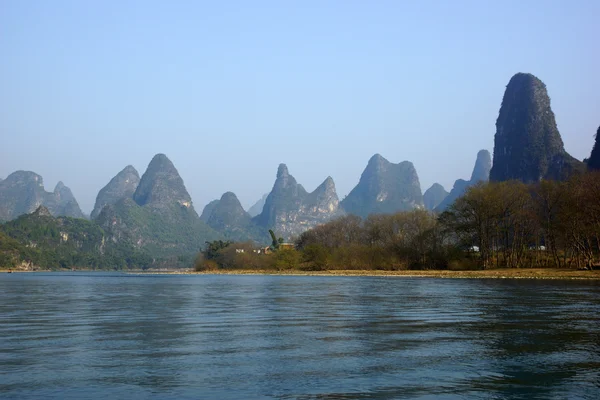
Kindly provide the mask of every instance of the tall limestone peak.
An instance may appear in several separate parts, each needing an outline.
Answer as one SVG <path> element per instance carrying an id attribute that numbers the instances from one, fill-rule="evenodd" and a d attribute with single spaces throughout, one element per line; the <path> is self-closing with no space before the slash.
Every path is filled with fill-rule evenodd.
<path id="1" fill-rule="evenodd" d="M 6 221 L 14 219 L 23 214 L 28 214 L 33 212 L 41 205 L 45 205 L 54 216 L 68 216 L 78 218 L 84 217 L 73 195 L 69 189 L 60 181 L 53 192 L 46 192 L 44 188 L 43 180 L 41 176 L 31 171 L 16 171 L 10 175 L 0 183 L 0 221 Z"/>
<path id="2" fill-rule="evenodd" d="M 537 182 L 543 179 L 564 179 L 570 174 L 582 168 L 582 164 L 567 154 L 556 124 L 555 117 L 550 104 L 550 100 L 545 84 L 532 74 L 518 73 L 510 79 L 505 91 L 496 125 L 493 164 L 490 174 L 490 180 L 497 181 L 503 181 L 515 179 L 526 183 Z"/>
<path id="3" fill-rule="evenodd" d="M 588 168 L 591 170 L 600 170 L 600 127 L 599 127 L 596 134 L 595 138 L 595 142 L 590 156 L 587 162 Z"/>
<path id="4" fill-rule="evenodd" d="M 446 191 L 442 185 L 438 183 L 434 183 L 430 188 L 425 191 L 423 198 L 424 205 L 427 210 L 433 210 L 450 194 Z"/>
<path id="5" fill-rule="evenodd" d="M 105 205 L 94 220 L 106 231 L 112 241 L 123 242 L 145 252 L 154 257 L 175 257 L 196 254 L 206 241 L 215 239 L 219 235 L 199 218 L 191 203 L 191 199 L 178 172 L 166 156 L 159 154 L 153 158 L 131 197 L 123 197 L 112 204 Z M 132 173 L 132 169 L 126 169 L 126 173 Z"/>
<path id="6" fill-rule="evenodd" d="M 141 206 L 149 206 L 155 208 L 160 208 L 169 207 L 177 203 L 188 208 L 193 209 L 191 198 L 185 187 L 184 183 L 173 163 L 163 154 L 157 154 L 152 159 L 141 179 L 133 195 L 134 201 Z"/>
<path id="7" fill-rule="evenodd" d="M 50 208 L 54 215 L 61 216 L 68 216 L 78 218 L 85 218 L 85 217 L 78 204 L 71 190 L 61 181 L 59 181 L 56 186 L 52 194 L 47 194 L 47 198 L 45 204 Z"/>
<path id="8" fill-rule="evenodd" d="M 272 191 L 267 196 L 262 212 L 254 218 L 254 222 L 264 229 L 274 229 L 277 235 L 289 239 L 317 225 L 326 221 L 339 214 L 339 200 L 336 193 L 334 181 L 329 177 L 310 194 L 295 179 L 289 172 L 285 164 L 279 164 L 277 175 Z"/>
<path id="9" fill-rule="evenodd" d="M 361 176 L 358 184 L 341 203 L 343 209 L 349 213 L 365 217 L 373 213 L 391 213 L 408 210 L 418 207 L 423 207 L 423 197 L 418 176 L 413 164 L 407 160 L 397 164 L 390 162 L 379 154 L 375 154 L 369 161 Z"/>
<path id="10" fill-rule="evenodd" d="M 128 165 L 109 181 L 109 183 L 100 190 L 97 196 L 94 208 L 91 214 L 91 218 L 94 219 L 99 215 L 102 208 L 108 205 L 114 204 L 121 199 L 126 198 L 132 198 L 138 185 L 139 185 L 140 179 L 138 172 L 133 166 Z"/>
<path id="11" fill-rule="evenodd" d="M 473 171 L 471 177 L 470 182 L 475 183 L 482 181 L 487 182 L 489 179 L 490 172 L 492 165 L 491 155 L 488 150 L 483 149 L 478 152 L 477 157 Z"/>
<path id="12" fill-rule="evenodd" d="M 302 185 L 298 184 L 295 178 L 290 174 L 286 165 L 282 163 L 279 166 L 277 172 L 277 177 L 273 189 L 271 193 L 278 196 L 302 196 L 306 194 L 306 190 L 304 189 Z"/>

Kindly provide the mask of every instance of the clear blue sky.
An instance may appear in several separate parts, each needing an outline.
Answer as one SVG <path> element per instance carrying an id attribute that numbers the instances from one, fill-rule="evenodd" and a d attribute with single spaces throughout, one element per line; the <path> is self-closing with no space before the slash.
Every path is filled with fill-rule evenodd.
<path id="1" fill-rule="evenodd" d="M 531 72 L 546 83 L 566 149 L 579 160 L 589 155 L 600 120 L 600 1 L 349 1 L 73 1 L 0 0 L 0 178 L 20 168 L 42 174 L 49 192 L 60 179 L 71 188 L 85 212 L 91 211 L 98 190 L 129 163 L 142 174 L 154 153 L 166 153 L 181 173 L 199 213 L 207 202 L 233 190 L 246 208 L 271 189 L 279 162 L 286 163 L 292 175 L 310 191 L 331 174 L 341 199 L 355 186 L 369 158 L 377 152 L 393 162 L 409 160 L 415 164 L 423 190 L 438 181 L 449 190 L 457 178 L 469 178 L 478 149 L 492 149 L 495 124 L 505 86 L 515 72 Z"/>

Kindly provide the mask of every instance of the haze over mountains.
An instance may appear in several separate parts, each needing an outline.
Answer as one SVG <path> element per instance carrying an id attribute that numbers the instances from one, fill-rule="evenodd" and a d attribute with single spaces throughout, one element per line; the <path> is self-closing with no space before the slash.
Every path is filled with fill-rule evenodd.
<path id="1" fill-rule="evenodd" d="M 487 150 L 480 150 L 478 153 L 474 168 L 469 181 L 461 179 L 456 180 L 452 189 L 449 194 L 436 205 L 434 209 L 439 212 L 443 211 L 453 203 L 453 202 L 464 194 L 468 188 L 480 182 L 484 182 L 488 181 L 491 167 L 491 156 Z"/>
<path id="2" fill-rule="evenodd" d="M 78 218 L 85 218 L 70 189 L 61 182 L 58 182 L 53 192 L 46 192 L 44 186 L 42 177 L 34 172 L 26 171 L 16 171 L 0 182 L 0 222 L 15 219 L 20 215 L 33 212 L 41 205 L 47 207 L 53 215 L 62 216 L 68 216 Z"/>
<path id="3" fill-rule="evenodd" d="M 329 176 L 312 192 L 308 192 L 290 173 L 286 164 L 279 164 L 272 189 L 247 212 L 233 192 L 227 192 L 205 206 L 199 217 L 179 172 L 165 154 L 154 155 L 142 177 L 130 164 L 119 172 L 99 192 L 90 218 L 105 234 L 102 240 L 155 257 L 175 257 L 182 254 L 194 254 L 209 240 L 224 238 L 237 241 L 252 240 L 261 243 L 269 243 L 268 229 L 272 229 L 286 240 L 290 240 L 308 229 L 344 214 L 352 214 L 364 217 L 374 213 L 391 213 L 419 208 L 424 208 L 438 212 L 445 210 L 471 186 L 491 178 L 499 181 L 517 179 L 527 183 L 547 179 L 565 179 L 586 169 L 586 164 L 573 158 L 565 151 L 554 117 L 545 85 L 533 75 L 519 73 L 512 77 L 506 89 L 496 124 L 495 144 L 493 160 L 487 149 L 479 151 L 469 180 L 458 179 L 449 193 L 440 184 L 434 184 L 423 195 L 416 168 L 409 160 L 393 164 L 378 153 L 371 157 L 353 190 L 340 202 L 333 178 Z M 32 212 L 42 206 L 53 216 L 84 217 L 71 191 L 60 182 L 52 193 L 44 190 L 42 177 L 32 172 L 17 171 L 0 181 L 0 220 L 7 221 Z M 591 168 L 599 168 L 599 151 L 596 143 L 587 164 Z"/>

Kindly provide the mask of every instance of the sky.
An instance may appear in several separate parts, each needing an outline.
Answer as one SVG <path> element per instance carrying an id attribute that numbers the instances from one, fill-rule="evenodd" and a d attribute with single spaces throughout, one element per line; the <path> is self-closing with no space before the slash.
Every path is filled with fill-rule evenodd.
<path id="1" fill-rule="evenodd" d="M 246 209 L 272 188 L 279 163 L 286 163 L 290 173 L 310 192 L 331 175 L 341 200 L 356 185 L 370 157 L 378 152 L 394 164 L 408 159 L 415 165 L 423 192 L 436 181 L 449 190 L 457 178 L 469 179 L 479 149 L 493 150 L 495 124 L 505 87 L 516 72 L 531 72 L 546 84 L 566 150 L 579 160 L 589 156 L 600 120 L 599 0 L 460 1 L 432 0 L 356 1 L 150 1 L 117 0 L 87 1 L 0 0 L 0 179 L 19 169 L 40 173 L 49 192 L 60 180 L 70 187 L 85 213 L 92 210 L 98 191 L 129 163 L 142 174 L 155 153 L 165 153 L 179 170 L 199 214 L 206 203 L 232 190 Z"/>

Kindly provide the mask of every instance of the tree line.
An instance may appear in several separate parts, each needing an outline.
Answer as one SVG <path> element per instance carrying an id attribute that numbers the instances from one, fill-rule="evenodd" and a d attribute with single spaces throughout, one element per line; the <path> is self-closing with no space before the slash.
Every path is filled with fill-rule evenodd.
<path id="1" fill-rule="evenodd" d="M 295 268 L 308 270 L 343 269 L 468 269 L 546 267 L 567 268 L 594 268 L 600 258 L 600 173 L 596 172 L 577 176 L 566 182 L 546 181 L 529 185 L 516 181 L 481 183 L 470 188 L 444 212 L 439 215 L 422 209 L 392 214 L 373 214 L 364 219 L 353 215 L 346 215 L 302 233 L 295 242 L 295 249 L 274 250 L 271 254 L 258 253 L 251 242 L 240 243 L 222 242 L 222 247 L 209 246 L 199 257 L 195 269 L 290 269 Z"/>

